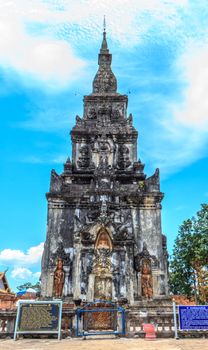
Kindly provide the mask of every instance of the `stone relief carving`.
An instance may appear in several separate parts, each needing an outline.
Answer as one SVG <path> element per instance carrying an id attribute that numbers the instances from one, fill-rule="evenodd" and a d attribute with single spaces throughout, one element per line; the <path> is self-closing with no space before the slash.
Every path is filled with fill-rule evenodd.
<path id="1" fill-rule="evenodd" d="M 83 226 L 82 220 L 81 222 L 78 212 L 77 214 L 75 209 L 74 220 L 74 232 L 78 232 Z"/>
<path id="2" fill-rule="evenodd" d="M 62 259 L 59 258 L 57 261 L 57 264 L 56 269 L 54 273 L 54 284 L 53 293 L 55 297 L 61 297 L 62 295 L 64 283 L 65 275 L 63 269 L 63 263 Z"/>
<path id="3" fill-rule="evenodd" d="M 92 210 L 88 212 L 85 217 L 85 222 L 86 224 L 90 224 L 94 222 L 97 217 L 98 219 L 98 217 L 100 213 L 99 209 L 90 209 Z"/>
<path id="4" fill-rule="evenodd" d="M 57 260 L 60 259 L 62 260 L 63 265 L 69 265 L 70 262 L 70 258 L 68 254 L 67 255 L 64 249 L 63 244 L 61 241 L 58 245 L 58 247 L 55 253 L 51 255 L 50 260 L 50 266 L 54 266 L 55 265 Z"/>
<path id="5" fill-rule="evenodd" d="M 95 109 L 94 108 L 90 108 L 88 112 L 87 117 L 88 119 L 93 120 L 97 119 L 97 114 Z"/>
<path id="6" fill-rule="evenodd" d="M 132 239 L 133 237 L 133 233 L 132 220 L 131 213 L 127 214 L 126 219 L 125 218 L 122 212 L 121 211 L 120 216 L 122 222 L 121 224 L 117 224 L 116 228 L 116 232 L 117 232 L 115 237 L 117 240 L 121 240 Z"/>
<path id="7" fill-rule="evenodd" d="M 120 145 L 118 153 L 118 166 L 120 169 L 124 169 L 128 168 L 131 164 L 131 162 L 129 156 L 129 150 L 127 146 L 123 144 L 124 145 Z"/>
<path id="8" fill-rule="evenodd" d="M 85 231 L 81 233 L 81 239 L 84 243 L 88 242 L 86 243 L 92 243 L 93 241 L 91 236 L 89 232 L 87 231 Z"/>
<path id="9" fill-rule="evenodd" d="M 143 249 L 140 253 L 135 256 L 134 261 L 134 265 L 135 269 L 137 272 L 141 272 L 142 264 L 142 260 L 145 259 L 149 259 L 152 263 L 152 267 L 157 268 L 159 267 L 159 263 L 157 259 L 154 255 L 150 255 L 149 251 L 148 251 L 146 243 L 143 243 Z"/>
<path id="10" fill-rule="evenodd" d="M 103 229 L 98 234 L 98 236 L 96 241 L 94 255 L 93 268 L 93 272 L 99 275 L 103 273 L 110 273 L 112 268 L 111 258 L 112 252 L 112 243 L 108 233 Z"/>
<path id="11" fill-rule="evenodd" d="M 113 260 L 113 280 L 115 291 L 115 296 L 118 298 L 120 298 L 124 296 L 123 294 L 124 290 L 125 280 L 125 271 L 126 273 L 125 266 L 125 251 L 116 251 L 118 252 L 114 252 L 112 262 Z"/>
<path id="12" fill-rule="evenodd" d="M 113 278 L 109 277 L 96 276 L 95 279 L 94 293 L 94 297 L 95 299 L 110 300 L 112 299 L 112 279 Z"/>
<path id="13" fill-rule="evenodd" d="M 112 140 L 108 139 L 105 134 L 102 134 L 95 139 L 94 144 L 92 148 L 94 152 L 102 153 L 107 154 L 111 153 L 112 151 Z"/>
<path id="14" fill-rule="evenodd" d="M 114 109 L 111 113 L 111 121 L 114 123 L 119 121 L 121 117 L 120 111 L 118 109 Z"/>
<path id="15" fill-rule="evenodd" d="M 79 151 L 80 155 L 78 160 L 77 163 L 80 168 L 85 168 L 89 167 L 90 163 L 90 154 L 88 145 L 85 145 L 81 147 Z"/>
<path id="16" fill-rule="evenodd" d="M 165 285 L 165 276 L 164 275 L 160 275 L 160 287 L 159 291 L 160 295 L 165 295 L 166 290 Z"/>
<path id="17" fill-rule="evenodd" d="M 105 230 L 101 230 L 97 237 L 97 241 L 95 247 L 94 259 L 93 264 L 93 272 L 96 276 L 95 275 L 94 292 L 94 297 L 98 299 L 108 299 L 112 298 L 112 263 L 111 259 L 112 253 L 112 243 L 110 238 L 108 234 Z"/>
<path id="18" fill-rule="evenodd" d="M 116 151 L 116 146 L 115 142 L 112 137 L 108 136 L 108 137 L 104 134 L 103 134 L 91 140 L 91 145 L 92 163 L 94 163 L 96 167 L 96 168 L 103 169 L 108 167 L 109 166 L 113 167 L 115 163 Z"/>
<path id="19" fill-rule="evenodd" d="M 111 281 L 111 287 L 109 290 L 109 283 L 108 278 L 112 271 L 112 264 L 111 260 L 112 252 L 111 254 L 112 248 L 112 243 L 110 237 L 106 231 L 103 228 L 98 234 L 97 239 L 95 244 L 95 248 L 93 253 L 83 252 L 82 254 L 81 271 L 81 293 L 86 294 L 87 292 L 89 275 L 91 272 L 96 275 L 95 280 L 94 288 L 95 298 L 108 298 L 110 289 L 112 295 L 112 278 Z"/>
<path id="20" fill-rule="evenodd" d="M 93 255 L 88 251 L 89 252 L 84 252 L 82 253 L 81 264 L 81 294 L 85 294 L 84 295 L 87 293 L 88 285 L 88 279 L 89 275 L 92 271 Z"/>
<path id="21" fill-rule="evenodd" d="M 142 262 L 141 278 L 141 282 L 142 296 L 144 296 L 146 298 L 152 298 L 153 294 L 153 283 L 151 267 L 151 261 L 148 259 L 143 259 Z"/>

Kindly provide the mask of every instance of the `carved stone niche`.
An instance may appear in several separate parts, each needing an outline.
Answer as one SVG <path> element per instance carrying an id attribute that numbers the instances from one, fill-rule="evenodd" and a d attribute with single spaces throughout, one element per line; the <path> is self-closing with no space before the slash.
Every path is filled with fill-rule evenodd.
<path id="1" fill-rule="evenodd" d="M 131 164 L 131 162 L 129 158 L 129 150 L 127 146 L 123 144 L 124 145 L 120 145 L 118 152 L 118 166 L 120 169 L 124 169 L 128 168 Z"/>
<path id="2" fill-rule="evenodd" d="M 153 289 L 153 278 L 152 271 L 153 269 L 157 269 L 159 267 L 159 263 L 157 259 L 154 255 L 150 255 L 150 254 L 145 243 L 143 245 L 143 249 L 140 253 L 135 256 L 134 261 L 134 267 L 137 272 L 138 280 L 138 285 L 141 285 L 141 291 L 139 291 L 138 290 L 139 296 L 141 292 L 141 296 L 145 298 L 149 298 L 149 299 L 153 297 L 155 291 Z"/>
<path id="3" fill-rule="evenodd" d="M 140 253 L 135 256 L 134 261 L 134 267 L 137 272 L 141 272 L 142 268 L 142 263 L 143 259 L 146 259 L 151 261 L 151 263 L 152 267 L 157 268 L 159 267 L 159 263 L 157 259 L 154 255 L 150 255 L 150 254 L 145 243 L 143 245 L 143 249 Z"/>
<path id="4" fill-rule="evenodd" d="M 90 154 L 88 145 L 83 145 L 80 149 L 79 151 L 80 155 L 78 160 L 77 163 L 79 167 L 80 168 L 84 168 L 84 169 L 88 167 L 89 167 L 90 163 Z"/>
<path id="5" fill-rule="evenodd" d="M 121 115 L 118 109 L 114 109 L 111 113 L 111 121 L 114 123 L 118 122 L 120 119 Z"/>
<path id="6" fill-rule="evenodd" d="M 90 108 L 87 114 L 87 119 L 93 120 L 97 119 L 97 114 L 95 109 L 94 108 Z"/>
<path id="7" fill-rule="evenodd" d="M 105 106 L 106 107 L 99 108 L 98 113 L 99 120 L 100 119 L 102 119 L 104 121 L 109 121 L 110 119 L 111 111 L 111 107 Z"/>
<path id="8" fill-rule="evenodd" d="M 120 214 L 123 219 L 123 221 L 119 224 L 116 225 L 116 233 L 115 238 L 116 240 L 121 241 L 128 240 L 133 238 L 133 237 L 132 218 L 130 213 L 127 213 L 127 214 L 125 217 L 123 213 Z"/>
<path id="9" fill-rule="evenodd" d="M 109 234 L 106 229 L 102 228 L 98 233 L 95 245 L 94 260 L 93 264 L 94 286 L 94 299 L 98 299 L 107 300 L 112 299 L 112 280 L 113 282 L 112 273 L 112 263 L 111 259 L 112 255 L 112 241 Z"/>

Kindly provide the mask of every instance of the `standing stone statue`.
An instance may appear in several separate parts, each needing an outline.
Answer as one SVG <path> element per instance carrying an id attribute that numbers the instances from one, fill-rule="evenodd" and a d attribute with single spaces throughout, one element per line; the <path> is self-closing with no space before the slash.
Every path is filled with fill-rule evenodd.
<path id="1" fill-rule="evenodd" d="M 60 258 L 59 260 L 58 258 L 57 265 L 54 275 L 54 296 L 57 297 L 61 297 L 62 295 L 63 288 L 64 284 L 65 275 L 63 269 L 63 262 Z"/>
<path id="2" fill-rule="evenodd" d="M 152 279 L 151 266 L 150 261 L 146 260 L 145 259 L 142 263 L 142 274 L 141 278 L 142 296 L 143 296 L 147 298 L 152 298 L 153 294 L 153 283 Z"/>

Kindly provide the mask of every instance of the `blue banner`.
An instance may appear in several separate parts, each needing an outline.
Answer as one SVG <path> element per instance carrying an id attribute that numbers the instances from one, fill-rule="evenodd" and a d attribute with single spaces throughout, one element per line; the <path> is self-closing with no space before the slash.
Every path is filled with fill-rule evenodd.
<path id="1" fill-rule="evenodd" d="M 180 330 L 208 330 L 208 306 L 203 305 L 205 306 L 179 306 L 179 326 Z"/>

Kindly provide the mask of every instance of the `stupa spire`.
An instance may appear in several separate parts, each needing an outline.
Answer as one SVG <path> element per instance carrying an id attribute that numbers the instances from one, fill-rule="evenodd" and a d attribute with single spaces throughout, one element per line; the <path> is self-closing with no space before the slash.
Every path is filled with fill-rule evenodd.
<path id="1" fill-rule="evenodd" d="M 104 15 L 103 30 L 103 37 L 101 46 L 100 51 L 98 57 L 98 61 L 99 67 L 98 72 L 97 72 L 93 82 L 93 93 L 116 93 L 117 87 L 117 82 L 116 78 L 111 69 L 111 66 L 112 56 L 109 52 L 106 35 L 106 22 L 105 17 Z"/>
<path id="2" fill-rule="evenodd" d="M 104 15 L 103 28 L 103 37 L 100 53 L 102 53 L 103 51 L 107 52 L 105 51 L 109 52 L 108 47 L 106 36 L 106 20 Z"/>

